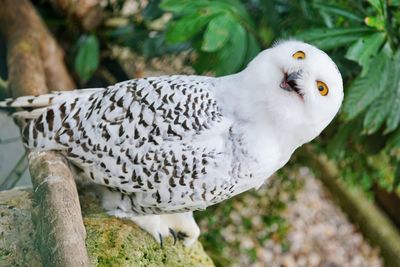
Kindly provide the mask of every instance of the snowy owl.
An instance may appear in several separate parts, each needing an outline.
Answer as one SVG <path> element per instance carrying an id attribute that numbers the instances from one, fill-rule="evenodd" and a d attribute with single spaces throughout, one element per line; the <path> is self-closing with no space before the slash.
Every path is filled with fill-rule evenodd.
<path id="1" fill-rule="evenodd" d="M 87 182 L 97 184 L 102 192 L 102 204 L 109 214 L 131 219 L 160 242 L 167 236 L 184 240 L 185 245 L 191 245 L 197 240 L 200 231 L 193 217 L 192 212 L 220 202 L 250 189 L 260 187 L 270 176 L 287 162 L 295 149 L 315 138 L 330 122 L 338 111 L 343 98 L 343 85 L 340 72 L 328 55 L 315 47 L 299 41 L 283 41 L 258 54 L 242 72 L 222 77 L 190 76 L 180 75 L 133 79 L 104 88 L 56 92 L 35 97 L 25 96 L 0 102 L 1 107 L 34 107 L 32 111 L 17 111 L 16 115 L 30 120 L 23 130 L 23 143 L 31 150 L 56 150 L 63 154 L 71 163 L 82 171 Z"/>

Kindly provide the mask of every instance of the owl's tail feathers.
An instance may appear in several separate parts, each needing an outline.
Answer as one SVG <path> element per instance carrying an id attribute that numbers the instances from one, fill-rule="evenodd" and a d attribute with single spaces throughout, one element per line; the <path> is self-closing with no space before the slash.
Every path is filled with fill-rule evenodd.
<path id="1" fill-rule="evenodd" d="M 16 98 L 9 98 L 3 101 L 0 101 L 0 108 L 14 107 L 27 108 L 42 108 L 56 104 L 62 103 L 70 99 L 78 98 L 82 97 L 89 96 L 94 93 L 99 91 L 106 90 L 103 88 L 91 88 L 89 89 L 82 89 L 70 91 L 58 91 L 47 94 L 36 96 L 23 96 Z M 32 112 L 29 112 L 31 117 L 33 115 Z"/>

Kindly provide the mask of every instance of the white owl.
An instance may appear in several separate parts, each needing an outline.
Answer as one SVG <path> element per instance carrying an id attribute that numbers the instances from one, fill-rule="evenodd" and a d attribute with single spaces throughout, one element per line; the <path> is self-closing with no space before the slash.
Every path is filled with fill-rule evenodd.
<path id="1" fill-rule="evenodd" d="M 217 78 L 200 76 L 165 76 L 130 80 L 104 88 L 53 93 L 36 97 L 27 96 L 0 102 L 1 107 L 34 107 L 33 112 L 23 111 L 15 114 L 32 120 L 23 130 L 24 145 L 31 150 L 56 150 L 63 154 L 71 163 L 83 171 L 88 182 L 100 185 L 103 206 L 110 214 L 131 219 L 160 242 L 168 235 L 184 240 L 185 244 L 190 245 L 196 241 L 200 232 L 191 211 L 203 209 L 247 190 L 260 187 L 267 178 L 286 163 L 296 148 L 312 140 L 328 125 L 338 111 L 343 98 L 342 78 L 334 62 L 322 51 L 310 45 L 296 41 L 284 41 L 262 52 L 240 73 Z"/>

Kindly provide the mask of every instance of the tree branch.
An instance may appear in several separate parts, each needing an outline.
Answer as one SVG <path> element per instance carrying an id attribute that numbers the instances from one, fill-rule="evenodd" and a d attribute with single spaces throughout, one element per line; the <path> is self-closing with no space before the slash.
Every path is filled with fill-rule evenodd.
<path id="1" fill-rule="evenodd" d="M 89 31 L 93 30 L 100 25 L 106 16 L 105 13 L 101 7 L 98 0 L 82 0 L 78 1 L 74 0 L 50 0 L 50 1 L 54 8 L 65 15 L 72 18 L 76 21 L 82 26 L 84 30 Z"/>
<path id="2" fill-rule="evenodd" d="M 32 219 L 36 228 L 36 234 L 44 266 L 89 266 L 85 243 L 85 230 L 82 220 L 77 191 L 73 176 L 66 162 L 62 156 L 54 152 L 30 152 L 29 156 L 31 176 L 35 194 L 35 202 L 32 214 Z M 49 87 L 53 89 L 65 89 L 74 87 L 72 80 L 69 76 L 62 60 L 62 52 L 42 22 L 29 1 L 25 0 L 2 0 L 0 11 L 0 30 L 3 34 L 7 43 L 7 59 L 9 74 L 9 88 L 13 96 L 30 95 L 36 95 L 46 93 Z"/>

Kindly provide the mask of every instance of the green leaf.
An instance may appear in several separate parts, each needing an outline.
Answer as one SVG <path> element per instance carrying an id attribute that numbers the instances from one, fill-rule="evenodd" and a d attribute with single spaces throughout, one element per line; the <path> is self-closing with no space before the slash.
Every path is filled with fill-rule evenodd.
<path id="1" fill-rule="evenodd" d="M 383 5 L 382 0 L 368 0 L 368 1 L 375 9 L 379 14 L 383 14 Z"/>
<path id="2" fill-rule="evenodd" d="M 376 132 L 382 125 L 386 118 L 389 112 L 392 105 L 393 98 L 391 92 L 388 90 L 383 90 L 382 95 L 379 96 L 367 110 L 365 115 L 363 124 L 364 130 L 367 134 L 372 134 Z"/>
<path id="3" fill-rule="evenodd" d="M 79 76 L 83 81 L 87 81 L 93 74 L 97 68 L 99 63 L 99 43 L 96 35 L 92 34 L 88 36 L 85 35 L 80 37 L 78 41 L 78 50 L 77 54 L 75 58 L 74 65 L 75 70 Z"/>
<path id="4" fill-rule="evenodd" d="M 395 149 L 399 149 L 400 147 L 400 128 L 397 128 L 397 130 L 391 134 L 387 141 L 386 146 L 386 148 L 390 151 L 388 152 L 392 152 L 391 150 Z M 397 155 L 399 155 L 400 155 L 398 152 Z M 398 157 L 400 156 L 396 156 Z"/>
<path id="5" fill-rule="evenodd" d="M 399 187 L 400 183 L 400 164 L 398 163 L 396 167 L 395 176 L 394 174 L 393 189 L 395 190 Z"/>
<path id="6" fill-rule="evenodd" d="M 166 11 L 172 12 L 178 14 L 183 13 L 184 10 L 190 6 L 193 2 L 194 1 L 188 0 L 164 0 L 160 5 L 160 7 Z M 203 2 L 205 1 L 198 0 L 198 2 Z"/>
<path id="7" fill-rule="evenodd" d="M 223 47 L 229 38 L 229 36 L 234 28 L 235 21 L 229 13 L 223 14 L 216 17 L 211 20 L 207 28 L 203 37 L 203 41 L 202 45 L 201 50 L 208 52 L 213 52 Z"/>
<path id="8" fill-rule="evenodd" d="M 369 33 L 373 32 L 372 30 L 366 27 L 352 27 L 348 28 L 334 28 L 328 29 L 326 28 L 312 29 L 301 33 L 296 36 L 297 38 L 313 44 L 322 49 L 326 49 L 327 50 L 349 44 L 355 41 Z"/>
<path id="9" fill-rule="evenodd" d="M 365 18 L 365 24 L 370 27 L 374 28 L 380 31 L 383 31 L 385 28 L 385 22 L 383 18 L 379 16 L 370 16 Z"/>
<path id="10" fill-rule="evenodd" d="M 328 143 L 326 151 L 329 158 L 338 159 L 343 158 L 344 155 L 346 151 L 346 146 L 348 141 L 348 137 L 354 132 L 356 131 L 361 127 L 357 127 L 359 123 L 349 122 L 342 124 L 339 128 L 339 129 L 333 137 Z"/>
<path id="11" fill-rule="evenodd" d="M 393 131 L 399 126 L 400 122 L 400 50 L 398 50 L 393 59 L 393 67 L 391 75 L 391 79 L 392 79 L 390 86 L 391 86 L 391 97 L 393 98 L 393 102 L 391 106 L 389 114 L 387 118 L 386 123 L 387 126 L 384 133 L 388 133 Z"/>
<path id="12" fill-rule="evenodd" d="M 313 4 L 314 7 L 322 11 L 324 11 L 328 13 L 344 17 L 345 18 L 358 22 L 362 22 L 363 20 L 363 18 L 362 17 L 357 15 L 353 12 L 340 7 L 340 6 L 330 4 L 326 4 L 322 2 L 318 2 Z"/>
<path id="13" fill-rule="evenodd" d="M 371 62 L 373 69 L 371 67 L 366 75 L 362 77 L 358 77 L 353 83 L 350 88 L 344 103 L 344 112 L 349 120 L 353 119 L 363 111 L 382 93 L 385 88 L 387 77 L 391 74 L 387 72 L 390 68 L 390 59 L 386 52 L 382 50 Z"/>
<path id="14" fill-rule="evenodd" d="M 320 10 L 319 13 L 322 18 L 324 22 L 324 24 L 326 27 L 327 28 L 333 28 L 334 26 L 334 24 L 331 14 L 328 13 L 322 10 Z"/>
<path id="15" fill-rule="evenodd" d="M 230 74 L 238 71 L 243 64 L 245 56 L 247 49 L 247 39 L 246 32 L 243 27 L 239 24 L 235 24 L 235 26 L 230 37 L 224 48 L 212 53 L 200 52 L 197 60 L 194 65 L 196 71 L 201 72 L 206 70 L 210 70 L 214 72 L 218 76 Z"/>
<path id="16" fill-rule="evenodd" d="M 388 3 L 390 7 L 391 6 L 400 6 L 400 0 L 394 0 L 390 1 L 390 3 Z"/>
<path id="17" fill-rule="evenodd" d="M 221 9 L 228 10 L 234 14 L 240 17 L 242 24 L 244 23 L 254 29 L 255 27 L 254 21 L 250 15 L 249 15 L 248 11 L 241 1 L 237 0 L 220 0 L 216 1 L 211 2 L 221 8 Z"/>
<path id="18" fill-rule="evenodd" d="M 261 50 L 255 38 L 252 34 L 247 34 L 248 38 L 247 39 L 248 44 L 247 45 L 247 51 L 244 60 L 244 64 L 246 64 L 250 62 L 260 51 Z"/>
<path id="19" fill-rule="evenodd" d="M 246 32 L 242 26 L 237 23 L 233 30 L 233 33 L 227 45 L 224 49 L 219 50 L 218 55 L 219 62 L 214 68 L 217 75 L 225 75 L 233 73 L 239 70 L 241 66 L 242 66 L 244 62 L 244 58 L 247 50 L 247 41 Z"/>
<path id="20" fill-rule="evenodd" d="M 384 33 L 375 33 L 361 38 L 349 47 L 345 56 L 347 59 L 352 60 L 356 62 L 363 67 L 362 71 L 361 76 L 363 76 L 368 72 L 370 65 L 371 60 L 382 46 L 384 42 L 386 37 Z"/>
<path id="21" fill-rule="evenodd" d="M 212 18 L 214 16 L 207 14 L 198 13 L 190 15 L 184 17 L 178 21 L 170 23 L 167 28 L 166 35 L 166 41 L 173 43 L 183 42 L 187 41 L 202 30 L 205 26 Z"/>

